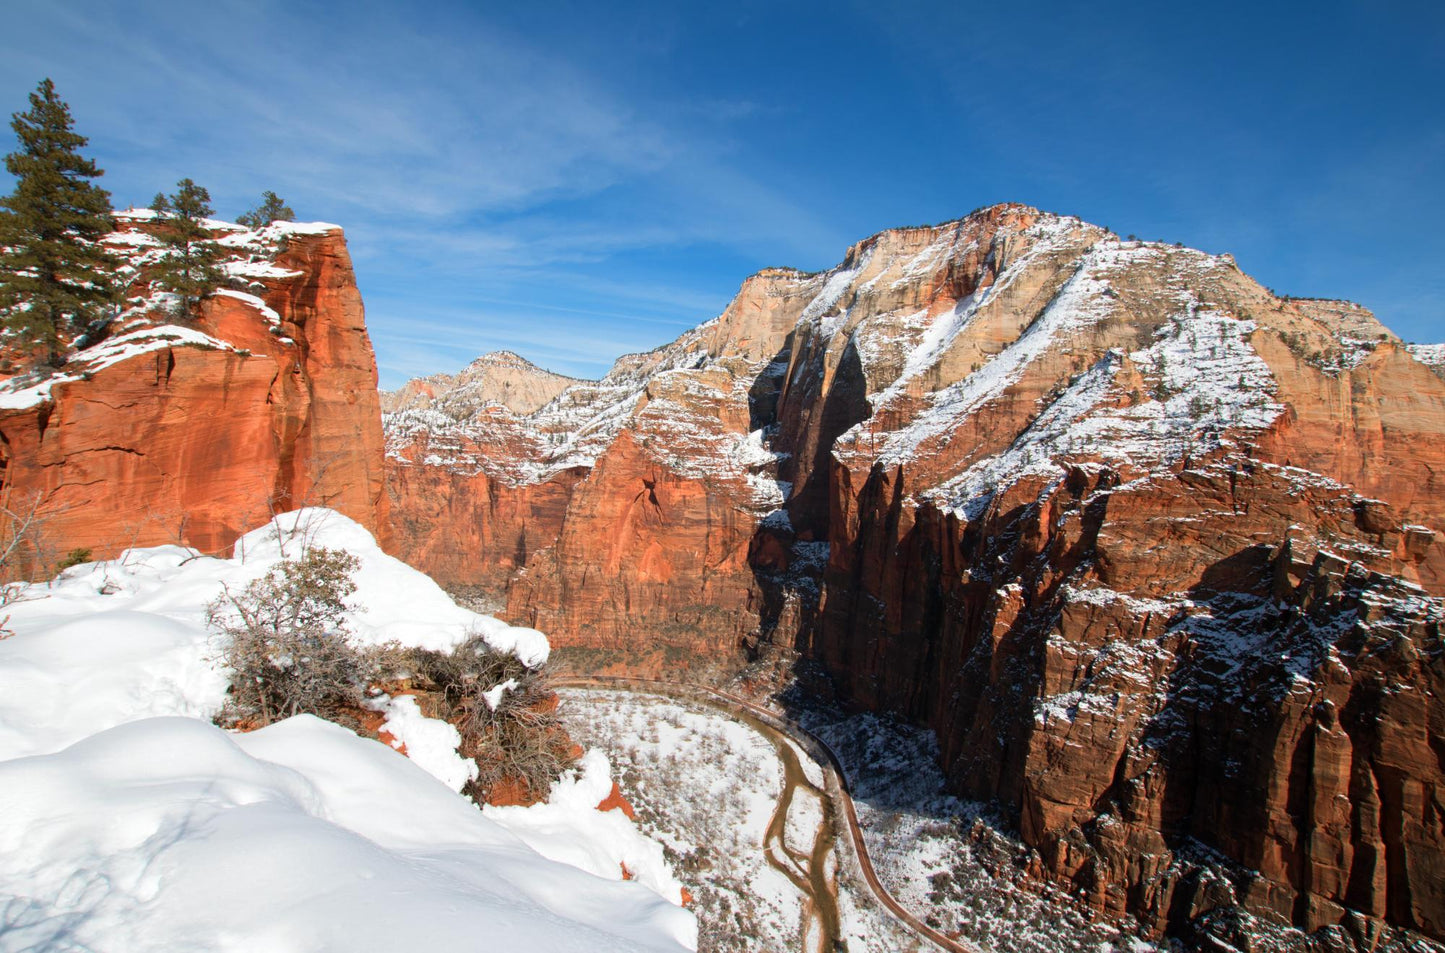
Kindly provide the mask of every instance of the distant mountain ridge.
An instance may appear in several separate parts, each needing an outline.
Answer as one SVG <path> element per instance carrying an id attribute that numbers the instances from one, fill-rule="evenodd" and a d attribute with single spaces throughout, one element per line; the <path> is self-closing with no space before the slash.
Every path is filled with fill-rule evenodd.
<path id="1" fill-rule="evenodd" d="M 463 420 L 487 403 L 497 403 L 518 414 L 529 414 L 549 402 L 569 386 L 582 382 L 578 379 L 554 373 L 540 368 L 513 352 L 504 350 L 483 355 L 455 375 L 440 374 L 409 380 L 398 391 L 381 393 L 382 412 L 391 413 L 413 409 L 441 410 L 458 420 Z"/>

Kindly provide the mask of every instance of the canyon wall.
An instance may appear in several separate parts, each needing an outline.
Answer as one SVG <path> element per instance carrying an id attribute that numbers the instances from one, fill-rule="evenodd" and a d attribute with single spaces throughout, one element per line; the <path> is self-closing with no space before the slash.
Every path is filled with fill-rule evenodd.
<path id="1" fill-rule="evenodd" d="M 1408 348 L 1363 309 L 1348 303 L 1276 298 L 1227 257 L 1120 237 L 1081 221 L 1005 204 L 941 226 L 885 231 L 852 247 L 838 267 L 817 276 L 775 269 L 750 277 L 726 312 L 655 352 L 624 357 L 602 381 L 571 384 L 538 408 L 413 402 L 387 416 L 388 468 L 399 552 L 454 583 L 486 588 L 515 623 L 541 626 L 577 665 L 703 677 L 748 666 L 753 678 L 796 657 L 826 669 L 841 699 L 933 727 L 955 790 L 1004 807 L 1045 875 L 1102 909 L 1176 932 L 1232 906 L 1306 929 L 1387 922 L 1445 937 L 1445 717 L 1441 628 L 1445 608 L 1445 390 L 1432 349 Z"/>
<path id="2" fill-rule="evenodd" d="M 375 364 L 344 236 L 337 226 L 279 223 L 257 232 L 213 221 L 211 231 L 222 247 L 225 283 L 193 319 L 175 317 L 171 300 L 148 283 L 160 249 L 155 234 L 164 226 L 149 212 L 119 213 L 116 232 L 104 240 L 130 279 L 125 310 L 107 326 L 77 342 L 63 367 L 45 374 L 30 371 L 0 382 L 0 493 L 10 514 L 6 544 L 23 522 L 25 531 L 7 567 L 13 574 L 53 571 L 56 560 L 79 548 L 95 559 L 112 557 L 127 547 L 179 543 L 210 553 L 227 552 L 237 536 L 280 512 L 310 504 L 331 506 L 383 536 L 388 528 Z"/>

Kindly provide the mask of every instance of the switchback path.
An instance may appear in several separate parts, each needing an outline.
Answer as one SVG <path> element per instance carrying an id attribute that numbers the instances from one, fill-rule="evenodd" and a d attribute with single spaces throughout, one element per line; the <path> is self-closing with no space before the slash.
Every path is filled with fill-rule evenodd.
<path id="1" fill-rule="evenodd" d="M 554 686 L 566 688 L 606 688 L 649 693 L 694 701 L 722 710 L 735 717 L 741 715 L 787 737 L 817 761 L 824 771 L 826 794 L 837 816 L 845 819 L 864 879 L 877 900 L 897 920 L 919 937 L 950 953 L 984 953 L 980 949 L 950 937 L 931 927 L 901 905 L 886 889 L 877 876 L 866 847 L 841 762 L 829 746 L 809 730 L 757 704 L 730 693 L 704 687 L 640 678 L 601 676 L 567 676 L 554 679 Z M 824 858 L 815 844 L 813 861 L 809 866 L 810 887 L 801 889 L 814 899 L 814 911 L 823 921 L 823 936 L 828 935 L 826 915 L 831 912 L 832 935 L 837 936 L 836 895 L 823 891 L 833 903 L 819 910 L 818 883 L 826 881 Z M 774 828 L 778 828 L 777 844 L 782 847 L 781 826 L 786 819 L 787 803 L 797 785 L 792 772 L 803 773 L 794 753 L 791 765 L 784 754 L 784 765 L 788 773 L 784 794 L 769 830 L 767 849 L 773 841 Z M 773 851 L 769 848 L 769 859 L 773 861 Z"/>

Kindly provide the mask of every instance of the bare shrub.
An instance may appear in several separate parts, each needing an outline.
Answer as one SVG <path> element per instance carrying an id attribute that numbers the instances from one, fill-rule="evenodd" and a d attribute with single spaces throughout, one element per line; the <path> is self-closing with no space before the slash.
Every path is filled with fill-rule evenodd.
<path id="1" fill-rule="evenodd" d="M 544 796 L 561 773 L 574 763 L 545 668 L 529 668 L 512 653 L 494 650 L 481 636 L 472 636 L 449 653 L 420 649 L 393 650 L 393 663 L 410 669 L 418 679 L 430 684 L 442 699 L 442 716 L 457 727 L 462 737 L 459 753 L 476 761 L 480 774 L 464 791 L 480 803 L 499 783 L 521 783 L 532 796 Z"/>
<path id="2" fill-rule="evenodd" d="M 520 784 L 533 796 L 542 796 L 573 761 L 545 671 L 528 667 L 512 653 L 495 650 L 479 635 L 473 635 L 449 652 L 391 645 L 375 651 L 357 648 L 344 622 L 358 561 L 348 553 L 311 545 L 299 558 L 283 560 L 237 594 L 228 589 L 207 607 L 207 623 L 223 637 L 221 658 L 233 673 L 227 703 L 216 719 L 221 726 L 262 726 L 299 713 L 310 713 L 357 729 L 371 683 L 406 682 L 437 697 L 437 715 L 459 728 L 459 753 L 477 762 L 479 775 L 464 791 L 480 803 L 501 783 Z"/>
<path id="3" fill-rule="evenodd" d="M 298 559 L 282 561 L 236 594 L 228 588 L 207 607 L 207 624 L 224 637 L 222 659 L 233 672 L 228 701 L 216 720 L 223 725 L 249 724 L 262 726 L 295 714 L 310 713 L 336 721 L 352 722 L 350 711 L 359 707 L 374 664 L 369 655 L 355 647 L 344 621 L 348 598 L 357 588 L 351 576 L 360 563 L 351 553 L 312 546 Z"/>
<path id="4" fill-rule="evenodd" d="M 0 582 L 8 583 L 21 582 L 31 578 L 48 562 L 49 552 L 44 540 L 46 524 L 56 514 L 46 495 L 38 492 L 17 498 L 12 496 L 11 488 L 7 486 L 0 495 Z"/>

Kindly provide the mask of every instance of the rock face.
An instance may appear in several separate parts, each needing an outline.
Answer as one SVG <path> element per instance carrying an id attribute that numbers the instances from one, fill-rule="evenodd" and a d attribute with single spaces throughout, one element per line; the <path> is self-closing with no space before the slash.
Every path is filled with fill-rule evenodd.
<path id="1" fill-rule="evenodd" d="M 774 473 L 776 461 L 751 417 L 749 392 L 765 347 L 729 331 L 726 316 L 655 352 L 624 357 L 604 381 L 573 384 L 541 409 L 524 416 L 497 402 L 457 415 L 441 395 L 432 405 L 387 414 L 388 484 L 392 497 L 397 551 L 448 585 L 482 587 L 515 618 L 563 635 L 561 643 L 595 652 L 600 665 L 612 660 L 629 670 L 731 663 L 738 656 L 738 619 L 756 615 L 754 579 L 748 556 L 759 520 L 783 502 Z"/>
<path id="2" fill-rule="evenodd" d="M 132 280 L 127 311 L 73 352 L 59 373 L 46 379 L 24 374 L 0 384 L 0 464 L 5 504 L 11 512 L 37 516 L 11 570 L 40 571 L 74 548 L 90 549 L 92 558 L 108 558 L 126 547 L 178 542 L 212 553 L 227 550 L 239 534 L 277 513 L 308 504 L 329 505 L 383 536 L 387 527 L 375 363 L 344 237 L 337 226 L 279 223 L 258 233 L 215 222 L 211 228 L 226 252 L 224 289 L 205 301 L 199 319 L 181 321 L 167 313 L 165 295 L 151 293 L 146 276 L 158 253 L 154 232 L 161 227 L 147 212 L 119 214 L 117 232 L 105 240 L 123 259 Z"/>
<path id="3" fill-rule="evenodd" d="M 844 699 L 934 727 L 955 788 L 1010 811 L 1041 872 L 1103 909 L 1178 933 L 1230 905 L 1310 930 L 1344 923 L 1362 937 L 1380 920 L 1445 938 L 1445 602 L 1445 387 L 1426 349 L 1410 349 L 1354 304 L 1274 298 L 1225 256 L 1128 240 L 1076 220 L 1005 204 L 942 226 L 888 231 L 854 245 L 837 268 L 817 276 L 773 269 L 750 278 L 725 313 L 655 352 L 623 358 L 601 382 L 573 385 L 530 414 L 490 403 L 462 417 L 414 406 L 388 416 L 387 435 L 398 549 L 453 582 L 489 586 L 517 623 L 536 625 L 593 667 L 706 670 L 800 655 L 824 667 Z"/>

